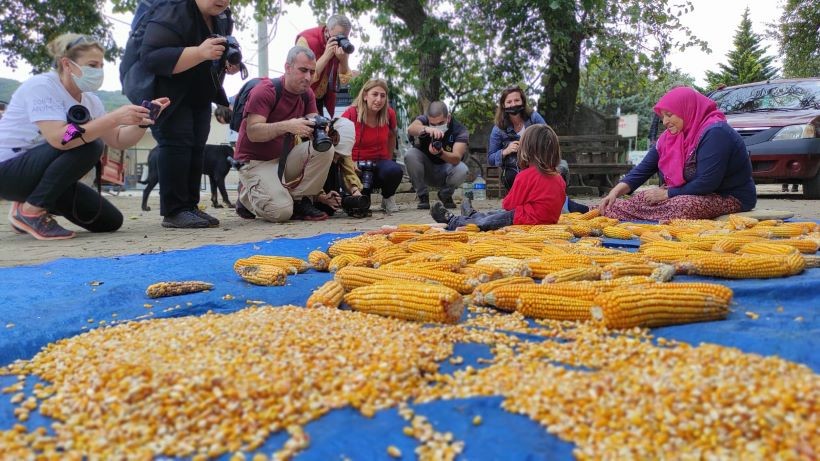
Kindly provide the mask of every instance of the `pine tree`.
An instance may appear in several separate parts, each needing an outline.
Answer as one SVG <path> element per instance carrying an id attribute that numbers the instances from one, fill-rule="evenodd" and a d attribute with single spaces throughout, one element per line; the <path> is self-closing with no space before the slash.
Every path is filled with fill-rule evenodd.
<path id="1" fill-rule="evenodd" d="M 820 9 L 816 4 L 816 0 L 787 0 L 779 23 L 773 33 L 778 41 L 783 60 L 783 75 L 788 78 L 809 77 L 820 76 L 820 15 Z"/>
<path id="2" fill-rule="evenodd" d="M 728 86 L 767 80 L 777 76 L 777 69 L 771 66 L 774 57 L 764 55 L 769 47 L 760 47 L 761 37 L 752 31 L 752 25 L 749 16 L 749 10 L 747 6 L 734 38 L 734 49 L 728 53 L 728 64 L 720 64 L 720 72 L 706 71 L 707 86 L 713 88 L 723 83 Z"/>

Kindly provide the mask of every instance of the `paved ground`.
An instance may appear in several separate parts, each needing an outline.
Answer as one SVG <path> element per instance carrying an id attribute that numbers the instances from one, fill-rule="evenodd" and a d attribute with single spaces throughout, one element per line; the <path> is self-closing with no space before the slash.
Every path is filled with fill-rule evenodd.
<path id="1" fill-rule="evenodd" d="M 8 224 L 7 216 L 8 202 L 0 202 L 0 267 L 43 262 L 63 257 L 86 257 L 154 253 L 170 250 L 196 247 L 208 244 L 226 244 L 252 242 L 279 237 L 300 237 L 326 233 L 340 233 L 362 231 L 400 223 L 425 223 L 432 222 L 428 212 L 415 210 L 415 194 L 406 193 L 396 195 L 401 211 L 391 215 L 375 210 L 371 218 L 363 220 L 337 217 L 318 223 L 292 222 L 277 224 L 256 220 L 242 220 L 230 209 L 210 209 L 206 210 L 222 221 L 221 227 L 213 229 L 183 230 L 161 228 L 160 223 L 158 196 L 154 194 L 149 203 L 155 209 L 149 213 L 141 211 L 139 194 L 126 192 L 116 197 L 106 195 L 125 215 L 125 223 L 119 231 L 111 234 L 93 234 L 79 230 L 77 237 L 71 240 L 47 242 L 38 241 L 27 235 L 16 235 Z M 758 209 L 771 209 L 791 211 L 800 219 L 820 220 L 820 201 L 803 200 L 799 194 L 781 193 L 779 185 L 759 186 Z M 501 205 L 497 199 L 475 204 L 479 210 L 497 208 Z M 578 201 L 594 205 L 599 200 L 594 197 L 581 197 Z M 60 219 L 61 224 L 73 229 L 77 228 Z M 236 196 L 235 191 L 228 191 L 233 200 Z"/>

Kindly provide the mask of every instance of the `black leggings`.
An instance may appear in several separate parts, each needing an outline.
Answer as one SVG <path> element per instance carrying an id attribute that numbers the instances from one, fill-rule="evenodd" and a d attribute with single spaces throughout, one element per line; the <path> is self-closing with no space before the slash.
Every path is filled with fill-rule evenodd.
<path id="1" fill-rule="evenodd" d="M 97 191 L 78 181 L 95 166 L 103 152 L 104 144 L 100 139 L 64 152 L 46 144 L 40 145 L 15 158 L 0 163 L 0 197 L 9 201 L 26 202 L 32 205 L 47 209 L 49 213 L 62 216 L 75 224 L 92 232 L 112 232 L 120 228 L 123 222 L 123 216 L 115 206 L 99 195 Z M 99 210 L 99 214 L 92 222 L 87 222 L 96 216 Z"/>

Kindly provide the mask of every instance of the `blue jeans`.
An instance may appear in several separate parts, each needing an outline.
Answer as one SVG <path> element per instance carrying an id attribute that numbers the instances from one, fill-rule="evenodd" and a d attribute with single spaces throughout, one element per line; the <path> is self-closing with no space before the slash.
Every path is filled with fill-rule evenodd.
<path id="1" fill-rule="evenodd" d="M 453 216 L 449 221 L 447 225 L 447 230 L 453 230 L 468 224 L 474 224 L 478 226 L 481 231 L 495 230 L 513 224 L 514 214 L 513 210 L 498 210 L 485 213 L 475 211 L 468 216 Z"/>

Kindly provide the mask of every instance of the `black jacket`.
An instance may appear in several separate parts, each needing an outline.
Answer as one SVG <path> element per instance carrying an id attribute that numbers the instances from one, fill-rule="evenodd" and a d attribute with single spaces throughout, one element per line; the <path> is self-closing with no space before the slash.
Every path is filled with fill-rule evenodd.
<path id="1" fill-rule="evenodd" d="M 170 97 L 171 104 L 164 115 L 169 116 L 178 104 L 198 105 L 213 102 L 227 107 L 228 101 L 222 85 L 223 73 L 214 73 L 212 61 L 205 61 L 181 73 L 173 74 L 173 70 L 182 53 L 184 48 L 199 45 L 212 34 L 227 36 L 232 33 L 233 23 L 229 10 L 214 19 L 214 32 L 209 30 L 194 0 L 180 0 L 170 2 L 148 20 L 143 41 L 139 51 L 139 62 L 149 72 L 155 76 L 153 97 Z"/>

